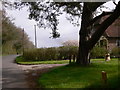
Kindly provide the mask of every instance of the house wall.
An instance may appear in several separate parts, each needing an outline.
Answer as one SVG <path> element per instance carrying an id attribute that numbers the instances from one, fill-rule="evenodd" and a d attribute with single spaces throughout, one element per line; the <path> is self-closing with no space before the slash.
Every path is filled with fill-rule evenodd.
<path id="1" fill-rule="evenodd" d="M 108 49 L 110 52 L 113 48 L 117 48 L 118 47 L 117 44 L 117 39 L 115 38 L 109 38 L 108 41 Z"/>

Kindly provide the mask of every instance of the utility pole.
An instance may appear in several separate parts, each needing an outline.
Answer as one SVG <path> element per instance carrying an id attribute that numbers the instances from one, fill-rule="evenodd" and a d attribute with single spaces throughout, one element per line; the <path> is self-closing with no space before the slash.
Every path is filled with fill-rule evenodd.
<path id="1" fill-rule="evenodd" d="M 23 48 L 23 56 L 24 54 L 24 27 L 23 30 L 23 38 L 22 42 Z"/>
<path id="2" fill-rule="evenodd" d="M 35 31 L 35 46 L 37 49 L 37 42 L 36 31 L 36 25 L 34 25 Z"/>

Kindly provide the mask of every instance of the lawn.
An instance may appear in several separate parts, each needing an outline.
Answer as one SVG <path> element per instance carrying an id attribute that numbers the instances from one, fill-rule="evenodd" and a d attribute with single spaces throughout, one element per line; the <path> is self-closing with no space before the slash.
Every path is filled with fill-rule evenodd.
<path id="1" fill-rule="evenodd" d="M 45 88 L 106 88 L 104 87 L 109 88 L 117 88 L 119 87 L 118 76 L 118 60 L 116 59 L 112 59 L 111 61 L 105 62 L 104 59 L 95 59 L 91 60 L 91 65 L 86 67 L 83 67 L 79 66 L 72 64 L 74 65 L 68 65 L 60 67 L 58 67 L 49 72 L 42 75 L 38 80 L 39 85 L 41 86 L 41 85 Z M 102 80 L 101 71 L 106 71 L 108 80 L 107 81 L 107 85 L 104 85 Z"/>
<path id="2" fill-rule="evenodd" d="M 34 61 L 30 61 L 24 60 L 25 59 L 21 56 L 18 56 L 15 61 L 16 63 L 21 64 L 29 65 L 36 64 L 65 64 L 69 63 L 69 60 L 57 60 L 55 61 L 56 60 L 52 61 L 54 60 L 50 61 L 36 61 L 32 60 Z"/>

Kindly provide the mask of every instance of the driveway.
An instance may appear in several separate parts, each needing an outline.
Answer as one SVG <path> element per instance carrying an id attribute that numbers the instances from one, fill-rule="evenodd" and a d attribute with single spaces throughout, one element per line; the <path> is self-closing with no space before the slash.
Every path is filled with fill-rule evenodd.
<path id="1" fill-rule="evenodd" d="M 11 55 L 7 56 L 3 56 L 2 59 L 2 86 L 3 90 L 5 88 L 35 88 L 35 86 L 37 86 L 32 84 L 36 84 L 34 79 L 39 76 L 43 73 L 50 70 L 51 69 L 55 67 L 66 65 L 67 64 L 48 64 L 32 65 L 19 65 L 14 62 L 14 61 L 17 56 L 18 55 Z"/>
<path id="2" fill-rule="evenodd" d="M 23 70 L 19 68 L 17 64 L 15 62 L 14 64 L 14 59 L 18 56 L 16 55 L 11 55 L 7 56 L 3 56 L 2 59 L 2 86 L 3 90 L 5 88 L 28 88 L 27 84 L 25 80 L 25 75 Z"/>

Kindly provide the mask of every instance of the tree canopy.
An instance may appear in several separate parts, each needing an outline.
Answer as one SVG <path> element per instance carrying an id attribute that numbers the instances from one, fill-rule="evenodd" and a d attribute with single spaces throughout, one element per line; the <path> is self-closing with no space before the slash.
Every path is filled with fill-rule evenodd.
<path id="1" fill-rule="evenodd" d="M 35 46 L 33 44 L 29 39 L 28 35 L 24 32 L 23 33 L 23 29 L 20 28 L 15 26 L 14 22 L 13 24 L 12 21 L 8 18 L 10 17 L 6 17 L 5 11 L 0 11 L 3 12 L 2 21 L 2 40 L 3 54 L 11 54 L 17 52 L 21 53 L 24 46 L 25 49 L 33 48 Z M 24 34 L 24 38 L 23 36 Z"/>

